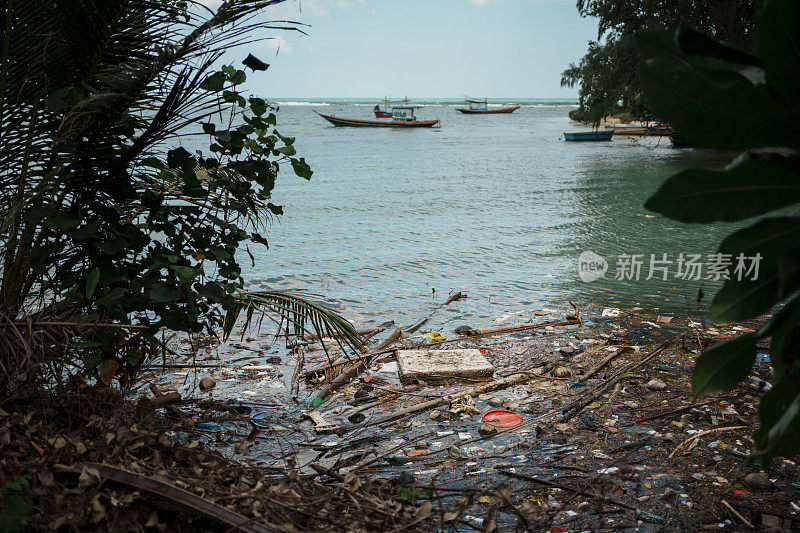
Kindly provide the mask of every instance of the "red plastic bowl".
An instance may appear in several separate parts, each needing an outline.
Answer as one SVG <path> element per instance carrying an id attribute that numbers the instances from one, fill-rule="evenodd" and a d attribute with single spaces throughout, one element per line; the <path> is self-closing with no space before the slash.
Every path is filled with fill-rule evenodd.
<path id="1" fill-rule="evenodd" d="M 515 427 L 521 424 L 523 419 L 521 415 L 515 412 L 507 410 L 498 409 L 496 410 L 490 410 L 483 414 L 482 419 L 483 422 L 491 426 L 503 428 Z"/>

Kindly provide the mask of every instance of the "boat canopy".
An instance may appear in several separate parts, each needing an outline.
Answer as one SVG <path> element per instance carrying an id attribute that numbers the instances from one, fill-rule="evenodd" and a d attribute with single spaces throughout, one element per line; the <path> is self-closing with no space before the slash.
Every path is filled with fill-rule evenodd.
<path id="1" fill-rule="evenodd" d="M 392 116 L 393 120 L 412 121 L 414 120 L 414 106 L 401 106 L 399 107 L 392 107 Z"/>
<path id="2" fill-rule="evenodd" d="M 469 105 L 469 110 L 487 110 L 487 99 L 480 100 L 476 99 L 466 99 L 466 101 Z"/>

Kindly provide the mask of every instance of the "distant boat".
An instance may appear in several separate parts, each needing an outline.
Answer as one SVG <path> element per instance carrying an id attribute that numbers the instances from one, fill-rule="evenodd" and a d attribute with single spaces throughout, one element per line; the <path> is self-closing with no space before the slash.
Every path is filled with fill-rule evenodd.
<path id="1" fill-rule="evenodd" d="M 488 103 L 486 99 L 481 100 L 467 99 L 466 102 L 470 105 L 466 108 L 456 108 L 456 110 L 464 114 L 495 114 L 512 113 L 521 107 L 521 103 L 515 106 L 503 107 L 488 109 Z"/>
<path id="2" fill-rule="evenodd" d="M 605 131 L 570 132 L 572 133 L 565 132 L 564 135 L 565 141 L 610 141 L 614 134 L 614 130 L 607 130 Z"/>
<path id="3" fill-rule="evenodd" d="M 392 118 L 392 113 L 393 105 L 391 100 L 387 97 L 388 98 L 384 98 L 383 108 L 381 108 L 380 104 L 376 104 L 374 108 L 374 114 L 376 118 Z M 401 107 L 410 107 L 419 108 L 419 106 L 414 106 L 410 105 L 407 96 L 402 100 L 397 100 L 394 102 L 401 104 Z"/>
<path id="4" fill-rule="evenodd" d="M 331 123 L 335 126 L 364 127 L 432 127 L 440 122 L 439 120 L 430 120 L 418 121 L 414 115 L 414 106 L 407 107 L 392 107 L 392 121 L 369 120 L 349 118 L 323 114 L 315 111 L 319 115 Z"/>
<path id="5" fill-rule="evenodd" d="M 672 134 L 672 127 L 667 124 L 656 124 L 658 125 L 646 126 L 624 125 L 613 125 L 605 126 L 605 129 L 614 131 L 617 135 L 634 136 L 664 136 Z"/>

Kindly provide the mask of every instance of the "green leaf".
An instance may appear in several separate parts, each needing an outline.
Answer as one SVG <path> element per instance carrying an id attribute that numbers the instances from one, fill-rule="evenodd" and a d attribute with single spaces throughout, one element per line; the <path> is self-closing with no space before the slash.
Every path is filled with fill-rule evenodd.
<path id="1" fill-rule="evenodd" d="M 699 395 L 704 395 L 731 389 L 745 378 L 749 373 L 755 357 L 756 344 L 758 337 L 751 333 L 719 344 L 702 354 L 696 364 L 692 378 L 693 391 Z"/>
<path id="2" fill-rule="evenodd" d="M 726 281 L 722 288 L 716 294 L 712 303 L 710 313 L 715 320 L 728 321 L 742 320 L 752 318 L 770 310 L 779 299 L 779 278 L 777 270 L 769 270 L 762 268 L 757 281 L 744 280 L 740 281 L 733 279 Z"/>
<path id="3" fill-rule="evenodd" d="M 247 67 L 248 67 L 254 71 L 264 71 L 268 69 L 270 65 L 260 60 L 251 54 L 247 54 L 249 55 L 241 62 Z"/>
<path id="4" fill-rule="evenodd" d="M 798 427 L 798 418 L 800 418 L 800 393 L 796 381 L 789 376 L 785 376 L 776 382 L 773 388 L 762 396 L 759 409 L 761 424 L 754 436 L 758 446 L 758 453 L 764 460 L 768 460 L 777 455 L 793 456 L 800 452 L 800 431 Z"/>
<path id="5" fill-rule="evenodd" d="M 791 283 L 782 290 L 781 279 L 792 280 L 793 271 L 786 271 L 795 263 L 787 260 L 800 250 L 800 217 L 780 217 L 762 220 L 727 237 L 720 245 L 719 252 L 732 255 L 734 262 L 739 254 L 749 257 L 761 256 L 757 280 L 752 280 L 752 276 L 744 276 L 742 280 L 732 279 L 727 281 L 716 295 L 711 307 L 711 313 L 714 318 L 720 320 L 740 320 L 754 317 L 769 310 L 780 300 L 796 289 L 796 284 Z"/>
<path id="6" fill-rule="evenodd" d="M 155 157 L 149 157 L 144 159 L 139 163 L 143 166 L 146 166 L 162 170 L 165 168 L 164 162 Z"/>
<path id="7" fill-rule="evenodd" d="M 95 305 L 99 307 L 109 302 L 116 300 L 120 298 L 126 293 L 126 289 L 120 287 L 116 287 L 102 295 L 101 297 L 96 300 Z"/>
<path id="8" fill-rule="evenodd" d="M 283 215 L 283 211 L 282 207 L 268 202 L 267 206 L 270 211 L 275 215 Z"/>
<path id="9" fill-rule="evenodd" d="M 644 60 L 640 68 L 640 78 L 649 104 L 660 118 L 671 123 L 677 130 L 697 146 L 728 150 L 741 150 L 758 147 L 797 146 L 800 141 L 800 129 L 796 127 L 796 120 L 785 106 L 776 100 L 769 88 L 762 84 L 755 85 L 741 73 L 730 70 L 704 70 L 693 67 L 694 57 L 677 49 L 672 32 L 664 30 L 639 31 L 635 39 Z"/>
<path id="10" fill-rule="evenodd" d="M 45 227 L 55 230 L 64 231 L 69 231 L 73 230 L 79 226 L 80 221 L 75 215 L 57 214 L 47 218 L 44 222 Z"/>
<path id="11" fill-rule="evenodd" d="M 764 63 L 767 83 L 782 97 L 785 103 L 796 111 L 800 111 L 800 104 L 798 100 L 800 96 L 800 3 L 796 0 L 770 0 L 766 4 L 759 20 L 758 31 L 758 55 Z"/>
<path id="12" fill-rule="evenodd" d="M 178 301 L 182 295 L 179 290 L 170 288 L 162 285 L 157 285 L 150 288 L 149 296 L 153 301 L 161 303 L 168 303 Z"/>
<path id="13" fill-rule="evenodd" d="M 774 154 L 766 154 L 738 158 L 724 171 L 718 171 L 695 168 L 685 170 L 669 178 L 645 204 L 646 208 L 683 222 L 700 223 L 741 220 L 800 202 L 800 180 L 797 175 L 800 170 L 797 158 L 789 158 Z"/>
<path id="14" fill-rule="evenodd" d="M 260 98 L 250 97 L 249 99 L 250 107 L 252 111 L 255 115 L 260 116 L 264 114 L 267 109 L 267 105 L 265 100 Z"/>
<path id="15" fill-rule="evenodd" d="M 279 153 L 284 155 L 291 156 L 296 154 L 296 150 L 293 145 L 288 145 L 275 149 L 275 152 Z"/>
<path id="16" fill-rule="evenodd" d="M 741 69 L 740 65 L 763 67 L 761 60 L 753 55 L 728 46 L 695 29 L 684 23 L 680 23 L 675 34 L 675 40 L 681 52 L 693 55 L 698 55 L 723 61 L 727 63 L 726 65 L 718 65 L 719 68 Z"/>
<path id="17" fill-rule="evenodd" d="M 291 158 L 290 161 L 292 165 L 294 171 L 297 176 L 309 180 L 313 173 L 310 167 L 306 162 L 304 158 L 294 159 L 296 158 Z"/>
<path id="18" fill-rule="evenodd" d="M 237 70 L 232 74 L 230 76 L 230 82 L 236 85 L 243 83 L 246 79 L 246 73 L 241 70 Z"/>
<path id="19" fill-rule="evenodd" d="M 85 294 L 87 300 L 92 297 L 99 282 L 100 278 L 100 273 L 99 269 L 95 268 L 87 277 Z"/>
<path id="20" fill-rule="evenodd" d="M 213 123 L 202 123 L 202 128 L 204 133 L 211 135 L 215 133 L 216 129 L 216 125 Z"/>
<path id="21" fill-rule="evenodd" d="M 215 73 L 207 77 L 201 85 L 201 88 L 208 91 L 218 92 L 223 89 L 226 78 L 224 72 L 215 72 Z"/>

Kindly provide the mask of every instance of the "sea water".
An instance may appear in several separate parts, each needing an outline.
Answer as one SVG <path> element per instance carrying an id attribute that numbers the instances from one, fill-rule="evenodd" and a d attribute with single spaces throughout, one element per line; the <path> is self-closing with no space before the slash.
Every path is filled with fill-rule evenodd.
<path id="1" fill-rule="evenodd" d="M 279 132 L 296 138 L 295 147 L 315 171 L 310 182 L 292 175 L 288 164 L 284 166 L 271 201 L 283 206 L 285 214 L 273 222 L 267 235 L 271 247 L 251 246 L 256 266 L 243 254 L 244 277 L 249 288 L 295 288 L 323 296 L 359 326 L 392 320 L 409 324 L 424 315 L 455 290 L 470 296 L 437 315 L 431 326 L 446 329 L 458 324 L 485 325 L 502 316 L 525 320 L 530 310 L 566 305 L 568 297 L 581 304 L 640 306 L 667 312 L 701 314 L 720 283 L 712 279 L 688 280 L 674 277 L 679 254 L 712 254 L 733 225 L 686 225 L 648 212 L 642 204 L 672 174 L 693 165 L 721 169 L 731 155 L 672 148 L 667 137 L 615 137 L 611 142 L 564 142 L 563 132 L 588 129 L 567 119 L 573 101 L 534 99 L 514 100 L 524 106 L 512 114 L 466 115 L 456 112 L 457 100 L 415 99 L 425 105 L 416 112 L 419 119 L 440 119 L 440 129 L 335 128 L 313 111 L 373 120 L 372 109 L 378 100 L 287 99 L 276 101 Z M 604 276 L 592 282 L 580 281 L 577 260 L 584 251 L 596 252 L 608 265 Z M 616 279 L 621 254 L 641 254 L 640 279 Z M 673 262 L 666 282 L 660 270 L 648 280 L 651 254 L 662 260 L 665 253 Z M 203 147 L 204 138 L 188 142 L 187 148 Z M 697 305 L 699 288 L 709 295 Z M 496 106 L 513 100 L 489 101 Z"/>

